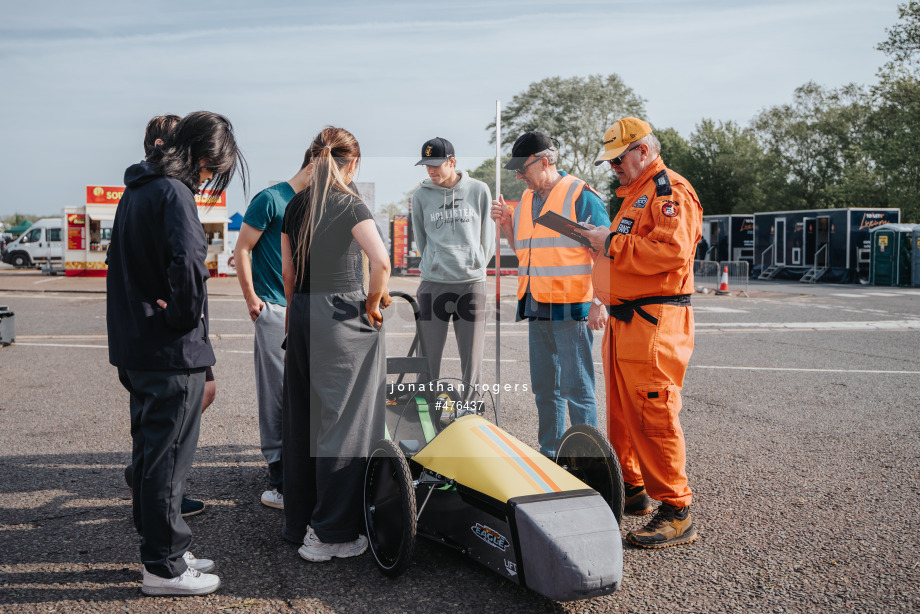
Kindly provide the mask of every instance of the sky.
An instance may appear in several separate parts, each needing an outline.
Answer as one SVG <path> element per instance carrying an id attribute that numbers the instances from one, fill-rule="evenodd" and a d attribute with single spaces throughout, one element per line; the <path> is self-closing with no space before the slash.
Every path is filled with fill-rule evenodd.
<path id="1" fill-rule="evenodd" d="M 426 176 L 417 163 L 423 141 L 438 135 L 449 139 L 457 150 L 458 168 L 472 169 L 496 152 L 485 126 L 494 120 L 496 100 L 506 102 L 543 78 L 617 74 L 646 101 L 647 118 L 656 128 L 672 127 L 687 138 L 703 118 L 747 124 L 760 110 L 790 102 L 795 88 L 811 80 L 826 87 L 873 83 L 885 57 L 875 48 L 897 19 L 897 0 L 634 0 L 389 2 L 346 0 L 145 2 L 108 0 L 5 2 L 0 30 L 0 182 L 0 217 L 18 212 L 57 217 L 65 206 L 83 205 L 86 185 L 121 185 L 124 169 L 142 158 L 143 127 L 154 115 L 209 110 L 229 117 L 250 168 L 250 195 L 296 173 L 308 143 L 325 124 L 345 127 L 358 138 L 363 153 L 358 181 L 375 183 L 377 206 L 398 200 Z M 228 212 L 245 211 L 247 200 L 237 178 L 228 191 Z"/>

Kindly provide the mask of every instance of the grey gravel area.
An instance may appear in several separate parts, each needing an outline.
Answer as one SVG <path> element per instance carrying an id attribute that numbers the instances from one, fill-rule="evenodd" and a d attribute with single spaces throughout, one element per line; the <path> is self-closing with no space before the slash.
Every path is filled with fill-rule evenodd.
<path id="1" fill-rule="evenodd" d="M 683 393 L 682 421 L 688 444 L 688 472 L 694 493 L 693 516 L 702 537 L 693 545 L 652 552 L 625 547 L 623 587 L 609 597 L 557 604 L 506 581 L 453 551 L 422 540 L 407 574 L 393 581 L 379 574 L 370 555 L 322 564 L 305 563 L 280 536 L 281 513 L 259 504 L 268 479 L 259 451 L 251 352 L 251 330 L 242 301 L 226 297 L 211 304 L 219 397 L 203 418 L 200 444 L 187 493 L 208 503 L 206 512 L 188 520 L 194 534 L 193 553 L 216 560 L 223 587 L 212 596 L 150 599 L 140 594 L 139 540 L 130 521 L 130 495 L 121 473 L 129 458 L 127 398 L 107 360 L 103 296 L 2 292 L 0 302 L 16 310 L 18 342 L 0 351 L 0 612 L 883 612 L 920 611 L 920 534 L 915 519 L 920 497 L 920 330 L 823 330 L 736 332 L 700 329 Z M 694 296 L 697 323 L 750 322 L 890 321 L 920 319 L 920 296 L 857 299 L 792 293 L 749 298 Z M 505 318 L 502 335 L 502 383 L 529 384 L 526 328 Z M 516 392 L 502 397 L 503 426 L 532 446 L 536 441 L 536 417 L 530 393 Z M 408 347 L 412 328 L 406 317 L 392 316 L 387 354 L 398 355 Z M 455 346 L 449 341 L 445 368 L 459 372 Z M 646 519 L 627 517 L 623 530 L 639 528 Z M 598 400 L 604 408 L 603 377 L 598 363 Z M 493 337 L 489 338 L 485 356 L 494 357 Z M 600 336 L 595 342 L 595 361 L 600 362 Z M 493 379 L 494 362 L 486 362 L 486 373 Z M 742 366 L 758 370 L 715 369 Z"/>

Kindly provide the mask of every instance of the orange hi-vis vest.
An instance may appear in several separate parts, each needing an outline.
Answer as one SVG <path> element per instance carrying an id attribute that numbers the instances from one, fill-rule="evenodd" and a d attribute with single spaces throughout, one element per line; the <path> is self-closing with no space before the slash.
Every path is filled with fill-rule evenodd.
<path id="1" fill-rule="evenodd" d="M 533 221 L 533 190 L 525 190 L 519 204 L 513 212 L 513 221 L 515 248 L 519 263 L 518 272 L 518 299 L 522 298 L 528 290 L 538 302 L 555 304 L 582 303 L 591 301 L 593 296 L 591 276 L 593 257 L 590 250 L 576 241 Z M 570 175 L 565 175 L 554 186 L 542 208 L 542 214 L 551 211 L 576 222 L 575 203 L 585 187 L 585 182 Z"/>

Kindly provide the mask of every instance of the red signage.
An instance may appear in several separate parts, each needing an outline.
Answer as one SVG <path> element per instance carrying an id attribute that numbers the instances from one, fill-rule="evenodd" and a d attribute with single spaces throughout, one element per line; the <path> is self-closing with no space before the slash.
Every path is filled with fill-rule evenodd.
<path id="1" fill-rule="evenodd" d="M 393 267 L 397 269 L 405 269 L 408 265 L 408 217 L 403 215 L 395 215 L 393 219 L 393 235 L 392 239 L 393 259 Z"/>
<path id="2" fill-rule="evenodd" d="M 195 194 L 195 198 L 196 204 L 200 207 L 226 207 L 226 192 L 222 192 L 219 196 L 215 196 L 213 192 L 209 190 L 206 190 L 199 194 Z"/>
<path id="3" fill-rule="evenodd" d="M 94 204 L 117 205 L 123 195 L 125 187 L 121 186 L 86 186 L 86 204 Z M 196 204 L 200 207 L 226 207 L 226 193 L 222 192 L 219 196 L 215 196 L 213 192 L 209 190 L 205 190 L 202 194 L 195 194 Z"/>
<path id="4" fill-rule="evenodd" d="M 115 187 L 111 186 L 86 186 L 86 204 L 102 204 L 117 205 L 124 191 L 124 187 L 120 186 Z"/>

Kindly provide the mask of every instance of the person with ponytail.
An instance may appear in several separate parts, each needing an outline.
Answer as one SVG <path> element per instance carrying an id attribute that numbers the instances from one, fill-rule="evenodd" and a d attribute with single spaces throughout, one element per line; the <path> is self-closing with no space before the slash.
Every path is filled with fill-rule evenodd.
<path id="1" fill-rule="evenodd" d="M 239 168 L 247 190 L 246 163 L 238 149 L 230 122 L 221 115 L 201 111 L 184 116 L 147 159 L 126 169 L 124 177 L 126 188 L 116 210 L 107 258 L 107 319 L 109 358 L 130 397 L 130 416 L 133 445 L 133 520 L 141 539 L 140 551 L 143 568 L 142 593 L 150 595 L 197 595 L 211 593 L 221 585 L 219 576 L 208 573 L 216 566 L 212 560 L 195 558 L 188 550 L 192 534 L 180 513 L 185 483 L 197 445 L 207 368 L 216 362 L 209 338 L 206 282 L 210 276 L 204 262 L 208 250 L 194 195 L 203 187 L 222 193 Z"/>
<path id="2" fill-rule="evenodd" d="M 387 287 L 391 267 L 387 252 L 371 214 L 352 184 L 361 157 L 356 137 L 342 128 L 325 127 L 310 145 L 314 167 L 312 185 L 294 197 L 285 212 L 281 236 L 282 274 L 287 302 L 286 351 L 283 393 L 282 456 L 285 489 L 283 538 L 302 545 L 298 552 L 302 558 L 314 562 L 359 555 L 367 549 L 367 538 L 359 533 L 363 523 L 361 500 L 366 459 L 372 443 L 384 436 L 386 362 L 382 310 L 391 303 Z M 359 262 L 364 252 L 369 264 L 368 288 L 365 292 Z"/>

